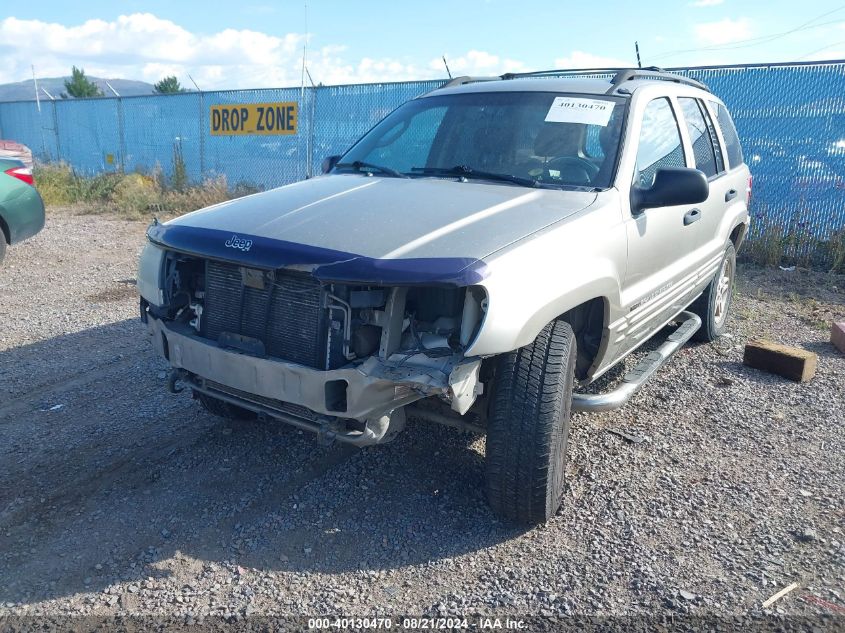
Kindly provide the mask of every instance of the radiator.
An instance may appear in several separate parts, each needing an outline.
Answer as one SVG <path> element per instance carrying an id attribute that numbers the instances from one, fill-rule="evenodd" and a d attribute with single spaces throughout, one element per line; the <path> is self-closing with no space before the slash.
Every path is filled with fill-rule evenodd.
<path id="1" fill-rule="evenodd" d="M 328 311 L 322 308 L 321 287 L 318 281 L 306 272 L 282 270 L 266 272 L 243 268 L 236 265 L 207 260 L 205 276 L 205 300 L 201 320 L 201 334 L 205 337 L 217 341 L 223 332 L 254 338 L 262 341 L 267 355 L 319 369 L 327 369 L 326 344 Z"/>

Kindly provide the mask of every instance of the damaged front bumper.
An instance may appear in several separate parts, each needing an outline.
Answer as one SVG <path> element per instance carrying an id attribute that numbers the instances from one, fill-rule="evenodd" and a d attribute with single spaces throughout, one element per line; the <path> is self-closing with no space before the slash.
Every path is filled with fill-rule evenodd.
<path id="1" fill-rule="evenodd" d="M 193 328 L 150 316 L 146 320 L 154 347 L 190 384 L 191 388 L 338 440 L 358 445 L 378 444 L 388 441 L 404 426 L 403 406 L 430 396 L 439 396 L 449 401 L 453 410 L 464 415 L 483 388 L 479 381 L 480 359 L 467 359 L 458 354 L 442 358 L 397 353 L 384 360 L 374 356 L 353 367 L 322 371 L 275 358 L 253 356 L 219 346 L 214 342 L 197 336 Z M 297 405 L 316 415 L 309 418 L 292 414 L 281 405 Z M 355 420 L 363 423 L 363 429 L 345 430 L 341 420 Z"/>

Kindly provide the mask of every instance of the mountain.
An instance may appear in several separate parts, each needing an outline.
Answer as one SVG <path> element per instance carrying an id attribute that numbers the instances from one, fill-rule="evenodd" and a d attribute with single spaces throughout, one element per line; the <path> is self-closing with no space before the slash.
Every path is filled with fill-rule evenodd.
<path id="1" fill-rule="evenodd" d="M 89 76 L 88 78 L 99 86 L 103 92 L 104 96 L 114 96 L 106 84 L 107 81 L 121 96 L 128 96 L 150 94 L 154 92 L 153 85 L 142 81 L 119 79 L 106 79 Z M 34 100 L 35 94 L 32 79 L 19 82 L 4 84 L 0 84 L 0 102 L 11 101 Z M 41 99 L 48 99 L 47 95 L 41 89 L 42 87 L 56 99 L 60 98 L 61 93 L 65 91 L 64 81 L 70 77 L 61 77 L 57 78 L 38 78 L 38 85 Z"/>

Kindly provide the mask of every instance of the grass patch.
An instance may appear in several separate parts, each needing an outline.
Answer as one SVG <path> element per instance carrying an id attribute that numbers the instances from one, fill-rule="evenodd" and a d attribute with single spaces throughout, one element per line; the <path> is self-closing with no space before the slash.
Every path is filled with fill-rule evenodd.
<path id="1" fill-rule="evenodd" d="M 260 191 L 258 187 L 241 182 L 232 189 L 224 176 L 208 179 L 202 183 L 191 185 L 185 181 L 183 173 L 179 172 L 173 182 L 168 182 L 159 169 L 149 173 L 136 172 L 128 173 L 104 173 L 89 177 L 78 174 L 69 166 L 63 163 L 36 164 L 34 175 L 37 188 L 47 206 L 73 206 L 81 213 L 114 213 L 129 219 L 152 219 L 178 215 Z"/>

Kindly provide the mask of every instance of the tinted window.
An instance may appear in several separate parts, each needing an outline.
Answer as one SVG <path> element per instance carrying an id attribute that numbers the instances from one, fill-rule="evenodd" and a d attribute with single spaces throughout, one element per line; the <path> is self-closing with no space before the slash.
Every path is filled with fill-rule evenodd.
<path id="1" fill-rule="evenodd" d="M 680 98 L 678 99 L 692 144 L 695 166 L 709 177 L 715 176 L 719 170 L 717 165 L 713 139 L 697 99 L 689 98 Z"/>
<path id="2" fill-rule="evenodd" d="M 360 161 L 386 167 L 416 178 L 455 177 L 436 174 L 460 166 L 480 172 L 511 175 L 529 179 L 545 186 L 609 187 L 613 176 L 625 106 L 621 99 L 589 95 L 565 95 L 542 92 L 480 92 L 425 97 L 410 101 L 393 112 L 358 142 L 342 159 L 342 164 Z M 338 167 L 337 172 L 355 172 L 353 167 Z"/>
<path id="3" fill-rule="evenodd" d="M 722 149 L 719 144 L 717 131 L 710 114 L 707 108 L 703 102 L 699 99 L 698 104 L 704 116 L 713 146 L 716 160 L 717 170 L 720 174 L 726 170 L 725 161 Z"/>
<path id="4" fill-rule="evenodd" d="M 713 102 L 712 104 L 716 112 L 716 117 L 725 142 L 729 165 L 732 168 L 742 164 L 744 161 L 741 147 L 738 135 L 733 121 L 731 116 L 725 107 L 721 104 Z"/>
<path id="5" fill-rule="evenodd" d="M 669 101 L 665 98 L 660 98 L 652 101 L 647 105 L 643 117 L 637 154 L 637 183 L 643 187 L 649 187 L 653 182 L 656 171 L 661 168 L 668 167 L 685 167 L 685 160 L 679 128 Z"/>

